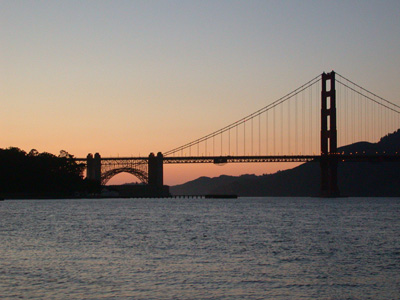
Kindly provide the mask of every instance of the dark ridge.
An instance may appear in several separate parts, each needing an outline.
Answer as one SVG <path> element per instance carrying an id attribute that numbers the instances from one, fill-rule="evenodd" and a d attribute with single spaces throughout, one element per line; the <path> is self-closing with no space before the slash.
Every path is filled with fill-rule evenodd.
<path id="1" fill-rule="evenodd" d="M 172 195 L 201 194 L 234 194 L 240 196 L 315 196 L 319 194 L 320 184 L 320 167 L 318 162 L 309 162 L 292 169 L 279 172 L 274 174 L 258 176 L 254 175 L 230 176 L 225 175 L 214 178 L 202 177 L 184 184 L 170 187 L 170 191 Z M 400 196 L 400 162 L 381 162 L 377 163 L 351 162 L 341 162 L 338 167 L 339 188 L 342 195 L 349 196 Z M 378 153 L 382 153 L 391 154 L 400 153 L 400 130 L 383 137 L 378 143 L 360 142 L 339 148 L 339 152 L 344 154 L 357 153 L 373 154 Z"/>

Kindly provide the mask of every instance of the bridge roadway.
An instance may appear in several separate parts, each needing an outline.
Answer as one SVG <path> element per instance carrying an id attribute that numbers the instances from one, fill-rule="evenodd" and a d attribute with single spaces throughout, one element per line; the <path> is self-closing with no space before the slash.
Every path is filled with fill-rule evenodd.
<path id="1" fill-rule="evenodd" d="M 280 162 L 300 162 L 319 161 L 322 156 L 320 155 L 274 155 L 270 156 L 175 156 L 171 156 L 163 157 L 163 164 L 206 163 L 222 164 L 229 163 L 257 163 Z M 328 158 L 336 158 L 340 162 L 391 162 L 400 161 L 400 154 L 329 154 Z M 102 157 L 101 160 L 105 162 L 118 161 L 133 161 L 147 163 L 150 157 Z M 75 158 L 75 161 L 79 163 L 86 163 L 88 158 Z"/>
<path id="2" fill-rule="evenodd" d="M 85 159 L 81 158 L 75 158 L 76 162 L 84 164 L 86 168 L 86 178 L 97 182 L 104 186 L 114 176 L 125 171 L 137 177 L 148 188 L 140 191 L 148 196 L 165 196 L 169 195 L 168 189 L 163 182 L 163 165 L 166 164 L 211 163 L 215 164 L 240 163 L 252 163 L 293 162 L 298 163 L 314 161 L 319 163 L 321 167 L 321 196 L 326 197 L 336 197 L 340 195 L 337 186 L 337 170 L 338 162 L 400 162 L 400 155 L 396 154 L 361 154 L 357 153 L 353 154 L 306 155 L 258 156 L 178 156 L 169 156 L 165 157 L 159 152 L 156 157 L 152 152 L 148 157 L 116 157 L 102 158 L 97 152 L 94 158 L 90 153 Z M 329 182 L 329 178 L 333 178 L 332 183 Z"/>

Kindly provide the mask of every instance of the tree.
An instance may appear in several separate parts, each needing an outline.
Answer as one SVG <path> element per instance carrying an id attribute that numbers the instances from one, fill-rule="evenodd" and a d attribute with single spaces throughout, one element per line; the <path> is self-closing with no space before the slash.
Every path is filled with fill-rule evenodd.
<path id="1" fill-rule="evenodd" d="M 46 152 L 40 153 L 33 148 L 28 154 L 24 151 L 15 147 L 11 147 L 7 149 L 0 149 L 0 192 L 4 194 L 8 194 L 12 193 L 17 194 L 51 195 L 71 195 L 76 192 L 81 191 L 84 187 L 83 174 L 84 164 L 77 164 L 73 156 L 66 151 L 62 150 L 58 156 Z"/>

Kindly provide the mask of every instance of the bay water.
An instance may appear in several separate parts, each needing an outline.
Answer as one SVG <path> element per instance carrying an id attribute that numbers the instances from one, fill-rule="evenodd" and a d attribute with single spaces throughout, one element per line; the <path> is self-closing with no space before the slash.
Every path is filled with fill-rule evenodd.
<path id="1" fill-rule="evenodd" d="M 0 202 L 0 299 L 400 299 L 400 198 L 344 198 L 332 199 L 310 198 L 266 198 L 215 199 L 184 198 L 152 199 L 82 199 L 60 200 L 8 200 Z"/>

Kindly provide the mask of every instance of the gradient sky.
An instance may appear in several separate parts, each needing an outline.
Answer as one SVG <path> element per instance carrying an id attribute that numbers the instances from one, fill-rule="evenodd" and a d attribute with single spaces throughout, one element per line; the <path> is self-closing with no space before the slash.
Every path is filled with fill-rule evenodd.
<path id="1" fill-rule="evenodd" d="M 63 149 L 78 157 L 97 152 L 104 156 L 146 156 L 151 152 L 164 152 L 216 130 L 261 108 L 323 72 L 334 70 L 390 101 L 400 105 L 400 1 L 127 1 L 2 1 L 0 3 L 0 50 L 1 148 L 15 146 L 27 151 L 35 149 L 56 154 Z M 215 176 L 220 173 L 236 175 L 243 173 L 268 173 L 287 166 L 261 164 L 256 166 L 240 165 L 223 167 L 209 166 L 166 166 L 165 180 L 167 184 L 181 183 L 202 175 Z"/>

